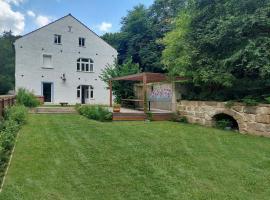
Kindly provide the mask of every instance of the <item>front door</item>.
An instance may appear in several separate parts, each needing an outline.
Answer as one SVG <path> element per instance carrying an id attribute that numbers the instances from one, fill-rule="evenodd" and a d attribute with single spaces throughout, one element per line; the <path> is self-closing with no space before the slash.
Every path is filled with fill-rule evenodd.
<path id="1" fill-rule="evenodd" d="M 43 83 L 43 89 L 42 93 L 43 91 L 44 102 L 52 102 L 52 83 Z"/>

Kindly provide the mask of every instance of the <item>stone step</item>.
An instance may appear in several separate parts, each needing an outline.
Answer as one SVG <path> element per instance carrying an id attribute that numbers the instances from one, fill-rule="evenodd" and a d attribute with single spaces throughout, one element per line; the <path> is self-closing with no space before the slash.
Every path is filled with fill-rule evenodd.
<path id="1" fill-rule="evenodd" d="M 73 107 L 38 107 L 33 109 L 29 112 L 33 113 L 48 114 L 61 114 L 76 113 L 76 109 Z"/>

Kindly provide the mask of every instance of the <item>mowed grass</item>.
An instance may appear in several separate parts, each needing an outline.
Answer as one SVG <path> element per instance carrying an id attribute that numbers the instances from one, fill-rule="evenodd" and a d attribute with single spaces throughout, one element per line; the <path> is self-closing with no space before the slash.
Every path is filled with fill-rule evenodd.
<path id="1" fill-rule="evenodd" d="M 78 115 L 31 115 L 28 124 L 21 129 L 13 159 L 0 199 L 9 200 L 17 199 L 24 200 L 62 200 L 91 199 L 100 200 L 123 199 L 127 200 L 132 199 L 193 199 L 269 199 L 270 195 L 270 139 L 266 138 L 242 135 L 194 125 L 189 125 L 170 122 L 123 122 L 103 123 L 92 121 Z"/>

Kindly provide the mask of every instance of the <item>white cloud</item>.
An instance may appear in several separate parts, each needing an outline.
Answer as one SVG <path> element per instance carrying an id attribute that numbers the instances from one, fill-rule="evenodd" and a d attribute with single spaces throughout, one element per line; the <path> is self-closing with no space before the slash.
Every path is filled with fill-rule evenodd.
<path id="1" fill-rule="evenodd" d="M 35 20 L 36 25 L 39 27 L 40 27 L 44 26 L 48 24 L 53 20 L 52 17 L 42 15 L 38 15 L 36 19 Z"/>
<path id="2" fill-rule="evenodd" d="M 24 31 L 25 23 L 25 19 L 23 14 L 19 12 L 12 10 L 10 3 L 19 3 L 23 1 L 21 0 L 0 0 L 0 30 L 1 34 L 3 31 L 9 31 L 11 30 L 15 35 L 19 35 L 20 34 Z"/>
<path id="3" fill-rule="evenodd" d="M 3 0 L 6 1 L 9 5 L 10 3 L 16 5 L 17 6 L 25 1 L 23 0 Z"/>
<path id="4" fill-rule="evenodd" d="M 99 25 L 98 26 L 99 30 L 102 32 L 107 32 L 112 28 L 112 24 L 111 23 L 103 22 Z"/>
<path id="5" fill-rule="evenodd" d="M 28 9 L 27 14 L 28 16 L 32 17 L 36 17 L 36 15 L 33 11 L 29 10 Z"/>

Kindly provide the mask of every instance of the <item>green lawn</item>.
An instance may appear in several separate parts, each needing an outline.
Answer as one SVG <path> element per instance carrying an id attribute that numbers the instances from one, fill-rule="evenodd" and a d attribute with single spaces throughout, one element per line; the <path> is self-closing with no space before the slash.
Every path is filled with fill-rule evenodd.
<path id="1" fill-rule="evenodd" d="M 150 123 L 138 122 L 126 122 L 104 123 L 92 121 L 77 115 L 31 115 L 28 124 L 21 129 L 12 163 L 0 199 L 9 200 L 13 199 L 26 200 L 59 200 L 93 199 L 97 200 L 126 199 L 163 199 L 190 199 L 194 200 L 201 199 L 269 199 L 270 195 L 270 139 L 261 137 L 245 136 L 231 132 L 227 132 L 193 125 L 188 125 L 170 122 L 154 122 Z"/>

